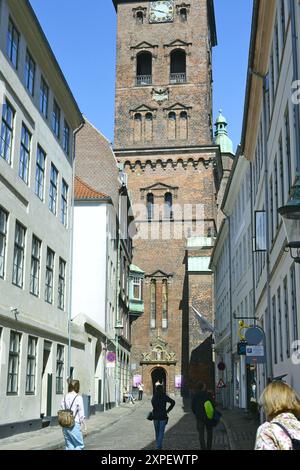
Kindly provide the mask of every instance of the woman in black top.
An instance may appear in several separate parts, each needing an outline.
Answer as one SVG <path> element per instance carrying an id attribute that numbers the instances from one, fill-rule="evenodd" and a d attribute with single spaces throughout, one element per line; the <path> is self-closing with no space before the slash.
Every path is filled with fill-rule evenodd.
<path id="1" fill-rule="evenodd" d="M 156 438 L 156 445 L 157 449 L 162 449 L 162 444 L 164 436 L 165 427 L 168 421 L 168 417 L 167 414 L 172 410 L 175 405 L 175 401 L 165 394 L 164 390 L 162 385 L 157 385 L 154 395 L 152 399 L 153 412 L 153 416 Z M 166 410 L 167 403 L 170 403 L 170 406 Z"/>

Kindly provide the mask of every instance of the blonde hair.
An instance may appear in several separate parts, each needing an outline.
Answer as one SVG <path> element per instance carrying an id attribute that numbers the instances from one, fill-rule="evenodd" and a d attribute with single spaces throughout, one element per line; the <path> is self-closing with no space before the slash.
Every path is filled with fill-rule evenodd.
<path id="1" fill-rule="evenodd" d="M 68 391 L 69 393 L 73 391 L 76 391 L 74 392 L 79 393 L 80 387 L 80 382 L 77 380 L 70 380 L 68 383 Z"/>
<path id="2" fill-rule="evenodd" d="M 298 419 L 300 416 L 300 401 L 299 397 L 296 393 L 292 387 L 285 383 L 280 381 L 274 381 L 269 384 L 265 389 L 262 394 L 260 401 L 265 411 L 268 421 L 270 421 L 280 414 L 285 412 L 289 412 L 294 414 Z"/>

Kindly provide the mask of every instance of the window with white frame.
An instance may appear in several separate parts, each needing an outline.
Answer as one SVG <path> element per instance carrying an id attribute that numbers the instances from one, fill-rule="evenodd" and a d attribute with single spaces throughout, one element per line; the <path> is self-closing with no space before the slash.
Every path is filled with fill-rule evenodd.
<path id="1" fill-rule="evenodd" d="M 276 302 L 276 298 L 277 297 L 273 296 L 272 301 L 272 313 L 273 333 L 273 349 L 274 361 L 276 365 L 278 363 L 277 350 L 277 321 Z"/>
<path id="2" fill-rule="evenodd" d="M 17 69 L 18 67 L 18 57 L 19 49 L 20 35 L 14 24 L 10 18 L 9 21 L 7 39 L 7 55 L 15 68 Z"/>
<path id="3" fill-rule="evenodd" d="M 29 176 L 29 171 L 30 151 L 31 135 L 30 133 L 24 124 L 22 125 L 21 142 L 20 156 L 19 167 L 19 175 L 22 180 L 27 184 L 28 184 Z"/>
<path id="4" fill-rule="evenodd" d="M 15 233 L 14 253 L 13 270 L 13 278 L 12 282 L 17 286 L 22 288 L 23 286 L 24 259 L 25 249 L 25 241 L 26 231 L 25 227 L 18 222 L 16 222 Z"/>
<path id="5" fill-rule="evenodd" d="M 61 221 L 64 226 L 67 227 L 68 209 L 68 186 L 64 179 L 62 180 L 61 195 Z"/>
<path id="6" fill-rule="evenodd" d="M 49 208 L 51 212 L 55 215 L 56 215 L 57 205 L 57 200 L 58 180 L 58 171 L 55 166 L 51 163 L 50 183 L 49 204 Z"/>
<path id="7" fill-rule="evenodd" d="M 62 259 L 60 257 L 59 262 L 59 273 L 58 294 L 58 307 L 62 310 L 64 310 L 65 304 L 65 292 L 66 272 L 66 262 Z"/>
<path id="8" fill-rule="evenodd" d="M 63 394 L 63 383 L 64 363 L 64 346 L 60 345 L 57 345 L 56 369 L 56 394 Z"/>
<path id="9" fill-rule="evenodd" d="M 37 237 L 33 235 L 32 242 L 31 268 L 30 283 L 30 291 L 33 295 L 38 296 L 39 294 L 39 289 L 40 281 L 39 283 L 40 275 L 40 262 L 41 246 L 41 242 Z"/>
<path id="10" fill-rule="evenodd" d="M 133 277 L 133 299 L 136 300 L 141 301 L 142 299 L 142 278 L 137 276 Z"/>
<path id="11" fill-rule="evenodd" d="M 48 108 L 49 92 L 49 88 L 46 82 L 43 77 L 41 77 L 40 92 L 40 111 L 45 118 L 47 119 L 48 113 Z"/>
<path id="12" fill-rule="evenodd" d="M 60 135 L 60 126 L 61 112 L 59 107 L 55 100 L 54 100 L 53 104 L 52 123 L 52 129 L 56 137 L 59 139 Z"/>
<path id="13" fill-rule="evenodd" d="M 0 207 L 0 277 L 4 279 L 5 271 L 5 260 L 6 252 L 7 232 L 7 228 L 8 214 L 5 210 Z"/>
<path id="14" fill-rule="evenodd" d="M 31 55 L 27 49 L 26 55 L 25 70 L 25 85 L 27 89 L 32 96 L 34 95 L 35 74 L 36 65 Z"/>
<path id="15" fill-rule="evenodd" d="M 7 393 L 8 394 L 12 394 L 16 395 L 18 392 L 19 372 L 20 352 L 21 334 L 11 330 L 10 337 L 9 353 L 8 368 Z"/>
<path id="16" fill-rule="evenodd" d="M 297 315 L 296 286 L 296 276 L 295 265 L 294 263 L 290 270 L 290 274 L 291 290 L 290 294 L 292 310 L 293 333 L 293 341 L 297 341 L 299 339 L 298 332 L 298 322 Z"/>
<path id="17" fill-rule="evenodd" d="M 27 361 L 26 380 L 26 394 L 34 394 L 35 392 L 36 378 L 36 366 L 37 344 L 37 338 L 36 338 L 29 336 L 28 339 Z"/>
<path id="18" fill-rule="evenodd" d="M 283 360 L 283 327 L 282 316 L 281 297 L 281 288 L 279 287 L 277 291 L 277 299 L 278 315 L 279 335 L 279 346 L 280 358 L 282 362 Z"/>
<path id="19" fill-rule="evenodd" d="M 288 172 L 288 191 L 290 191 L 292 185 L 292 181 L 291 156 L 291 147 L 290 128 L 289 107 L 288 105 L 287 105 L 284 118 L 285 122 L 285 129 L 286 149 L 287 168 Z"/>
<path id="20" fill-rule="evenodd" d="M 43 201 L 44 199 L 44 186 L 45 170 L 45 166 L 46 154 L 40 146 L 38 144 L 37 151 L 36 167 L 35 188 L 35 192 L 38 197 Z"/>
<path id="21" fill-rule="evenodd" d="M 282 134 L 281 132 L 278 144 L 279 150 L 279 169 L 280 177 L 281 197 L 281 206 L 283 206 L 285 201 L 285 175 L 284 173 L 285 169 L 284 164 L 283 147 L 282 138 Z"/>
<path id="22" fill-rule="evenodd" d="M 68 124 L 65 119 L 64 123 L 64 127 L 63 142 L 63 149 L 68 156 L 69 156 L 70 152 L 70 128 Z"/>
<path id="23" fill-rule="evenodd" d="M 285 326 L 286 346 L 286 352 L 288 359 L 290 356 L 290 327 L 289 306 L 289 298 L 288 285 L 288 281 L 287 277 L 285 277 L 283 285 L 284 293 L 284 308 Z"/>
<path id="24" fill-rule="evenodd" d="M 55 254 L 48 246 L 47 250 L 46 271 L 45 292 L 45 301 L 51 304 L 53 303 L 53 290 L 54 268 L 54 264 Z"/>
<path id="25" fill-rule="evenodd" d="M 0 147 L 0 155 L 9 165 L 11 162 L 12 149 L 13 135 L 13 130 L 15 110 L 11 106 L 7 100 L 3 105 L 2 116 L 1 130 Z"/>

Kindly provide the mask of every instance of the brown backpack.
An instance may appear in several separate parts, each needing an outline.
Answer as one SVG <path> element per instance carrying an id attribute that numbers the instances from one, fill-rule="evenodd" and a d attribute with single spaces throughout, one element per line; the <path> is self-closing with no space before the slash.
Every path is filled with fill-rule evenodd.
<path id="1" fill-rule="evenodd" d="M 65 398 L 64 400 L 64 404 L 65 408 L 63 410 L 59 410 L 58 413 L 58 422 L 61 427 L 68 428 L 72 428 L 75 424 L 75 418 L 77 413 L 77 409 L 74 417 L 72 409 L 74 402 L 78 395 L 76 395 L 72 402 L 70 409 L 67 408 Z"/>

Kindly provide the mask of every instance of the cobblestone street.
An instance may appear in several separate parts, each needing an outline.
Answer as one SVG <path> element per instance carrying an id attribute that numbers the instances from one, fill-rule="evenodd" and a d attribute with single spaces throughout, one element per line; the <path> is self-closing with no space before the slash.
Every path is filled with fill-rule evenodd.
<path id="1" fill-rule="evenodd" d="M 142 405 L 131 405 L 137 408 L 132 414 L 125 416 L 115 424 L 100 432 L 92 435 L 86 439 L 86 449 L 89 450 L 148 450 L 155 449 L 155 436 L 153 423 L 146 419 L 147 414 L 151 409 L 150 400 L 146 399 Z M 189 405 L 184 405 L 181 398 L 177 398 L 175 407 L 170 414 L 169 422 L 166 429 L 163 448 L 166 450 L 199 450 L 199 442 L 195 419 L 189 408 Z M 229 450 L 229 443 L 224 425 L 221 423 L 215 430 L 213 448 L 219 450 Z"/>

